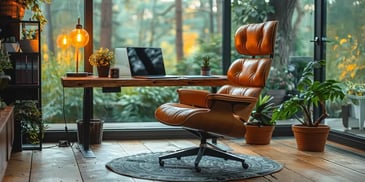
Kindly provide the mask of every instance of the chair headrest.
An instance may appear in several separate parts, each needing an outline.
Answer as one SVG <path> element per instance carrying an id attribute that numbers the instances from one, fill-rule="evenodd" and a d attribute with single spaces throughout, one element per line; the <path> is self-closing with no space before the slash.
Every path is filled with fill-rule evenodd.
<path id="1" fill-rule="evenodd" d="M 267 22 L 255 24 L 250 24 L 244 25 L 238 28 L 235 34 L 235 46 L 237 51 L 241 54 L 253 56 L 260 55 L 274 55 L 274 50 L 276 31 L 278 21 L 267 21 Z"/>

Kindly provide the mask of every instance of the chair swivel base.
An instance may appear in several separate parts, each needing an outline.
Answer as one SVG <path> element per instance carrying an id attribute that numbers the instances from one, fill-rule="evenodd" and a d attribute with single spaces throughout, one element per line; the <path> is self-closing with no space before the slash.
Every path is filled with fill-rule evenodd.
<path id="1" fill-rule="evenodd" d="M 207 144 L 201 144 L 201 146 L 200 147 L 196 147 L 180 150 L 169 154 L 163 155 L 159 157 L 159 162 L 160 166 L 164 166 L 164 162 L 163 159 L 173 158 L 177 158 L 180 161 L 181 157 L 190 156 L 196 155 L 197 156 L 194 163 L 195 167 L 195 171 L 199 172 L 202 170 L 198 166 L 201 159 L 204 155 L 220 158 L 222 158 L 226 160 L 229 160 L 227 159 L 238 161 L 242 163 L 242 166 L 245 170 L 249 167 L 247 163 L 245 163 L 245 159 L 243 159 L 235 155 L 221 150 L 208 147 L 207 148 Z"/>

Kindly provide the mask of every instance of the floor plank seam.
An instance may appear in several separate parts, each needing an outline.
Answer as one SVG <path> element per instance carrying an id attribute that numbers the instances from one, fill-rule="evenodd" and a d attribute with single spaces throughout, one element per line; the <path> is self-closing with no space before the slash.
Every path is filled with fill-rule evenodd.
<path id="1" fill-rule="evenodd" d="M 82 180 L 82 182 L 84 181 L 84 178 L 82 174 L 82 170 L 79 164 L 79 161 L 77 159 L 77 155 L 75 151 L 76 150 L 78 150 L 77 146 L 74 147 L 73 145 L 75 145 L 73 144 L 71 145 L 70 145 L 73 155 L 73 157 L 76 163 L 80 176 Z"/>
<path id="2" fill-rule="evenodd" d="M 33 162 L 33 158 L 34 150 L 32 150 L 31 155 L 30 165 L 29 174 L 28 182 L 30 182 L 32 177 Z"/>

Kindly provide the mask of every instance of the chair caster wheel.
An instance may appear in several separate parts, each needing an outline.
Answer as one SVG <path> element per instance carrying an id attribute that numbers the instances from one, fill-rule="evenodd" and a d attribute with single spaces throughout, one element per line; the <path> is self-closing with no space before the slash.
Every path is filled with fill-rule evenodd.
<path id="1" fill-rule="evenodd" d="M 242 167 L 245 169 L 247 169 L 249 166 L 247 163 L 243 162 L 242 163 Z"/>
<path id="2" fill-rule="evenodd" d="M 162 168 L 164 165 L 164 161 L 160 160 L 159 159 L 159 164 Z"/>

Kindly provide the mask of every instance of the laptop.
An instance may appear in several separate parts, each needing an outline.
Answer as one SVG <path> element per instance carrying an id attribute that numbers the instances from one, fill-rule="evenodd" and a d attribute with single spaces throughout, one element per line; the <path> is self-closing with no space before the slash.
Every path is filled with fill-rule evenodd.
<path id="1" fill-rule="evenodd" d="M 132 77 L 141 78 L 176 78 L 180 76 L 172 75 L 166 75 L 165 67 L 164 65 L 163 54 L 161 48 L 151 47 L 127 47 L 126 50 L 130 68 L 130 73 Z"/>

